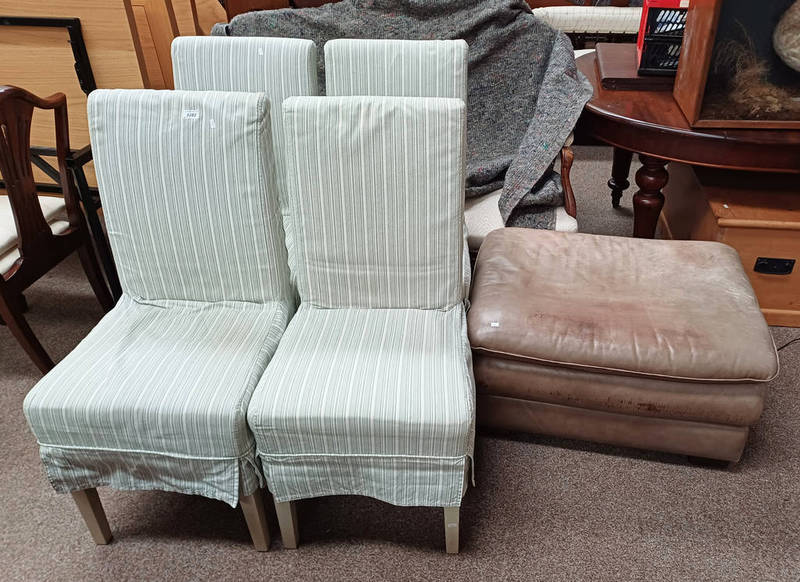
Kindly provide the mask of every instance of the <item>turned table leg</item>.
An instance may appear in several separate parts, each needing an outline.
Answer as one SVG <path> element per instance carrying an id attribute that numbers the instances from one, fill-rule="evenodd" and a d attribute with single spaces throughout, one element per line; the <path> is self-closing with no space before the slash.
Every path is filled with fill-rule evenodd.
<path id="1" fill-rule="evenodd" d="M 633 196 L 634 216 L 634 237 L 641 238 L 654 238 L 658 220 L 664 204 L 664 197 L 661 190 L 667 183 L 669 175 L 665 167 L 667 160 L 641 154 L 639 155 L 642 166 L 636 173 L 636 183 L 640 190 Z"/>
<path id="2" fill-rule="evenodd" d="M 612 200 L 612 204 L 614 208 L 618 208 L 624 190 L 628 188 L 630 184 L 628 180 L 629 173 L 632 160 L 633 152 L 617 147 L 613 147 L 613 157 L 612 174 L 611 178 L 608 182 L 608 186 L 611 190 Z"/>

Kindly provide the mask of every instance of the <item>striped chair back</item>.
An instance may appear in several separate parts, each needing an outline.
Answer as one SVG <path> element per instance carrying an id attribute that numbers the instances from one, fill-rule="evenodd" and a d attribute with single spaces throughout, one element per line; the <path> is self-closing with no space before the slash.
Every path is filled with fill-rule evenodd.
<path id="1" fill-rule="evenodd" d="M 401 308 L 444 309 L 465 300 L 462 277 L 463 243 L 463 198 L 465 174 L 465 106 L 462 99 L 377 97 L 295 97 L 284 102 L 284 121 L 288 156 L 290 213 L 297 234 L 297 281 L 301 300 L 318 307 Z"/>
<path id="2" fill-rule="evenodd" d="M 290 298 L 291 294 L 270 134 L 270 104 L 264 94 L 208 92 L 130 90 L 96 90 L 89 96 L 88 113 L 95 164 L 109 235 L 124 293 L 143 300 L 242 301 L 259 303 Z"/>
<path id="3" fill-rule="evenodd" d="M 175 86 L 177 90 L 255 92 L 265 93 L 272 105 L 271 125 L 280 202 L 290 265 L 293 261 L 293 241 L 292 226 L 287 219 L 285 152 L 281 105 L 286 98 L 293 96 L 318 96 L 317 51 L 315 43 L 310 40 L 286 38 L 252 37 L 191 36 L 175 38 L 172 45 L 172 52 Z"/>
<path id="4" fill-rule="evenodd" d="M 468 47 L 464 40 L 388 40 L 338 39 L 327 42 L 324 48 L 326 83 L 326 94 L 330 96 L 360 95 L 459 98 L 467 102 L 467 69 Z"/>

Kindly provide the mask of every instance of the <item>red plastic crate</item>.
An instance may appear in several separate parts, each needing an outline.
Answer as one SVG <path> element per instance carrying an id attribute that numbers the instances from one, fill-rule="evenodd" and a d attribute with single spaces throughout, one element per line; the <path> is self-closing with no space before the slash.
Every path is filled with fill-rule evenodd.
<path id="1" fill-rule="evenodd" d="M 640 74 L 674 74 L 674 69 L 666 68 L 662 70 L 654 69 L 649 62 L 643 69 L 643 54 L 648 61 L 646 51 L 650 51 L 651 55 L 656 52 L 674 55 L 676 60 L 679 52 L 685 25 L 685 16 L 691 0 L 644 0 L 637 42 L 637 64 Z M 656 23 L 657 16 L 666 11 L 674 11 L 682 14 L 675 18 L 671 19 L 659 28 Z"/>

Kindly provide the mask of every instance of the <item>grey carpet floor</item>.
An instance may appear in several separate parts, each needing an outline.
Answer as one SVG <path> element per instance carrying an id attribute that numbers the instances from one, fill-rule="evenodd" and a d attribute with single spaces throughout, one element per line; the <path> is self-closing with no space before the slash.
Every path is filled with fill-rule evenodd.
<path id="1" fill-rule="evenodd" d="M 4 328 L 0 332 L 0 580 L 371 580 L 800 580 L 800 341 L 781 351 L 782 372 L 770 386 L 765 414 L 753 432 L 742 462 L 728 471 L 692 466 L 683 457 L 519 434 L 478 434 L 476 445 L 477 486 L 467 493 L 462 510 L 462 552 L 456 556 L 445 555 L 441 509 L 398 508 L 366 498 L 334 497 L 300 502 L 301 547 L 295 551 L 284 550 L 276 534 L 269 554 L 252 551 L 242 515 L 221 502 L 169 493 L 100 491 L 116 540 L 106 548 L 94 546 L 69 496 L 54 494 L 44 476 L 33 439 L 23 418 L 20 404 L 40 376 Z M 39 282 L 28 292 L 31 324 L 56 359 L 65 356 L 102 316 L 76 261 L 69 260 Z M 610 170 L 610 151 L 602 148 L 577 148 L 574 178 L 582 231 L 626 235 L 631 231 L 630 191 L 621 210 L 613 211 L 605 184 Z M 779 345 L 800 336 L 800 330 L 772 328 Z"/>

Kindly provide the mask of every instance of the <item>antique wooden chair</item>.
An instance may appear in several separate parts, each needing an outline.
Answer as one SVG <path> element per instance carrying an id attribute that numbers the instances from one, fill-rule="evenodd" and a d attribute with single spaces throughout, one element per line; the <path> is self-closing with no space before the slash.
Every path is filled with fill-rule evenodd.
<path id="1" fill-rule="evenodd" d="M 66 99 L 61 93 L 42 99 L 18 87 L 0 86 L 0 172 L 4 180 L 11 212 L 17 233 L 16 245 L 0 255 L 0 265 L 9 264 L 0 269 L 0 317 L 40 370 L 45 373 L 53 367 L 53 362 L 36 337 L 23 316 L 24 306 L 23 291 L 73 252 L 77 251 L 88 279 L 102 307 L 108 312 L 114 304 L 104 281 L 94 253 L 88 230 L 66 162 L 66 157 L 70 151 Z M 30 130 L 34 107 L 53 110 L 55 115 L 56 145 L 61 186 L 64 194 L 63 209 L 66 214 L 66 221 L 53 220 L 60 210 L 47 200 L 43 203 L 36 193 L 30 156 Z M 43 205 L 47 210 L 53 226 L 46 220 Z"/>

